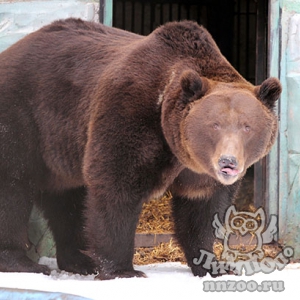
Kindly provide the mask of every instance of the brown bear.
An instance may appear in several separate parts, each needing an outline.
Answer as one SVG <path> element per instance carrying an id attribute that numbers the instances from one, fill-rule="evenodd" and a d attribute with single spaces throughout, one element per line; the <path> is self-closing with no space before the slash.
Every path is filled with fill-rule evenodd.
<path id="1" fill-rule="evenodd" d="M 176 235 L 194 275 L 203 276 L 207 270 L 192 264 L 193 258 L 199 257 L 199 249 L 212 250 L 214 237 L 211 225 L 212 216 L 216 213 L 223 214 L 232 201 L 240 180 L 249 166 L 267 154 L 276 138 L 277 122 L 273 109 L 281 91 L 278 79 L 270 78 L 255 87 L 244 79 L 224 58 L 210 35 L 204 28 L 191 21 L 172 22 L 160 27 L 148 36 L 142 36 L 106 26 L 77 19 L 68 19 L 55 22 L 27 36 L 0 54 L 0 272 L 42 272 L 49 275 L 49 269 L 30 260 L 25 254 L 28 247 L 27 224 L 32 207 L 35 202 L 43 211 L 55 238 L 58 264 L 61 269 L 82 274 L 97 272 L 99 280 L 120 277 L 145 276 L 134 269 L 132 264 L 135 231 L 142 205 L 148 199 L 160 196 L 169 188 L 173 194 L 173 207 Z"/>

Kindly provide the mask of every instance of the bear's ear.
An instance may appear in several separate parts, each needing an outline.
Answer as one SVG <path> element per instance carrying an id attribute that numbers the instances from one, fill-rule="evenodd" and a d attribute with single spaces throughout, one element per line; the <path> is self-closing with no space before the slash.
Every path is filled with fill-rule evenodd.
<path id="1" fill-rule="evenodd" d="M 276 100 L 279 98 L 282 90 L 281 85 L 278 79 L 271 77 L 267 79 L 261 84 L 262 85 L 256 87 L 255 91 L 256 95 L 262 102 L 267 108 L 272 109 L 274 108 Z"/>
<path id="2" fill-rule="evenodd" d="M 192 70 L 185 70 L 181 75 L 180 82 L 183 93 L 183 101 L 186 103 L 196 100 L 200 98 L 206 93 L 209 88 L 209 83 L 207 79 L 198 75 L 198 73 Z"/>

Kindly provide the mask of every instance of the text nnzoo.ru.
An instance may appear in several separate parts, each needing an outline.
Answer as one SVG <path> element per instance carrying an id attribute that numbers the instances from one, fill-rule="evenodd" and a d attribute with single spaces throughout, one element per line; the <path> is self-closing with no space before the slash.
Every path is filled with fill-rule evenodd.
<path id="1" fill-rule="evenodd" d="M 285 290 L 283 281 L 262 281 L 260 285 L 255 280 L 247 281 L 242 280 L 238 281 L 234 281 L 228 280 L 226 281 L 204 281 L 203 284 L 203 291 L 208 292 L 242 292 L 247 291 L 252 292 L 256 291 L 261 292 L 267 292 L 272 291 L 277 292 L 281 292 Z"/>

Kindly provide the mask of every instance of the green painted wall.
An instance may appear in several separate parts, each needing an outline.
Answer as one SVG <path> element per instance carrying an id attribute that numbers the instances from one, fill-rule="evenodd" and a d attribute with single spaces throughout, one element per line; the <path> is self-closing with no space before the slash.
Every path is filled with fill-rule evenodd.
<path id="1" fill-rule="evenodd" d="M 99 0 L 44 0 L 34 1 L 36 0 L 28 1 L 0 1 L 0 52 L 2 51 L 29 33 L 34 31 L 45 25 L 50 23 L 55 20 L 70 17 L 76 17 L 91 21 L 94 20 L 98 20 Z"/>
<path id="2" fill-rule="evenodd" d="M 273 148 L 269 158 L 269 189 L 270 213 L 279 215 L 279 232 L 278 237 L 285 245 L 292 246 L 295 252 L 294 259 L 300 259 L 300 175 L 299 171 L 300 161 L 300 0 L 270 0 L 270 76 L 279 77 L 283 87 L 282 95 L 279 103 L 277 109 L 280 120 L 279 133 L 277 143 Z"/>

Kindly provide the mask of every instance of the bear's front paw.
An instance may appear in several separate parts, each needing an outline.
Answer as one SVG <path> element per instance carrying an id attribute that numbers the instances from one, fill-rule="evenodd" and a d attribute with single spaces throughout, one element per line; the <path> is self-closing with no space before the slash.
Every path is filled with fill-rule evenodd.
<path id="1" fill-rule="evenodd" d="M 224 275 L 235 274 L 231 271 L 223 270 L 217 270 L 219 271 L 212 269 L 208 270 L 201 267 L 202 266 L 198 266 L 196 267 L 192 267 L 191 269 L 194 276 L 205 277 L 207 273 L 210 274 L 211 277 L 214 278 Z"/>
<path id="2" fill-rule="evenodd" d="M 196 266 L 198 267 L 191 267 L 192 272 L 194 276 L 202 277 L 206 276 L 206 275 L 208 272 L 209 271 L 205 269 L 200 266 Z"/>
<path id="3" fill-rule="evenodd" d="M 107 272 L 103 271 L 99 272 L 95 279 L 106 280 L 108 280 L 118 278 L 124 278 L 141 277 L 145 278 L 147 277 L 144 272 L 133 270 L 129 270 L 131 271 L 121 271 Z"/>

